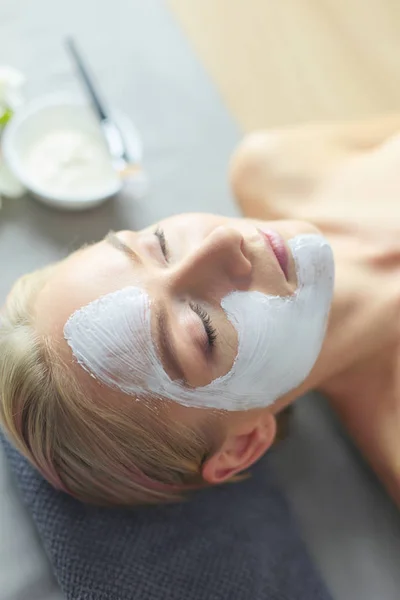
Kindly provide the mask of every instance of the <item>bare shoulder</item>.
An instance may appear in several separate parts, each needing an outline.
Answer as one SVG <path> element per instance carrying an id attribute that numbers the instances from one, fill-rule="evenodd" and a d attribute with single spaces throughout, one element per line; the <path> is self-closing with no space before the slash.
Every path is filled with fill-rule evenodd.
<path id="1" fill-rule="evenodd" d="M 230 182 L 237 201 L 245 216 L 256 218 L 285 218 L 295 210 L 296 203 L 311 196 L 317 187 L 332 175 L 347 159 L 377 148 L 400 130 L 400 115 L 395 114 L 355 122 L 303 125 L 287 129 L 259 131 L 246 136 L 233 155 L 230 167 Z"/>
<path id="2" fill-rule="evenodd" d="M 400 507 L 400 342 L 396 348 L 370 359 L 322 386 L 321 391 L 326 394 L 332 406 L 363 456 L 375 472 L 396 504 Z"/>

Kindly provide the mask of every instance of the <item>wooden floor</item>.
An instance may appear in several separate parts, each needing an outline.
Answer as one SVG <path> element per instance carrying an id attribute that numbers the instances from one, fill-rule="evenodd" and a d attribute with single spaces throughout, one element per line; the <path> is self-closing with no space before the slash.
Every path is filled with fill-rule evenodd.
<path id="1" fill-rule="evenodd" d="M 226 103 L 244 130 L 285 125 L 307 121 L 359 118 L 368 115 L 400 109 L 400 0 L 168 0 L 206 68 L 217 84 Z"/>

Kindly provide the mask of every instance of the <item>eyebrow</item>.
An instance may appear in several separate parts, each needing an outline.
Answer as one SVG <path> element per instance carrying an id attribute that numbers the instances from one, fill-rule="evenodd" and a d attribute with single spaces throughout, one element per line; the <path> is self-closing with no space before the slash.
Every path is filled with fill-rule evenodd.
<path id="1" fill-rule="evenodd" d="M 122 252 L 135 262 L 141 264 L 142 262 L 140 257 L 131 247 L 126 244 L 118 237 L 114 231 L 109 231 L 103 240 L 110 244 L 116 249 Z"/>
<path id="2" fill-rule="evenodd" d="M 174 378 L 181 380 L 186 383 L 185 375 L 177 354 L 176 349 L 172 343 L 173 335 L 172 337 L 167 314 L 165 308 L 161 307 L 156 313 L 156 317 L 158 336 L 158 340 L 162 357 Z"/>

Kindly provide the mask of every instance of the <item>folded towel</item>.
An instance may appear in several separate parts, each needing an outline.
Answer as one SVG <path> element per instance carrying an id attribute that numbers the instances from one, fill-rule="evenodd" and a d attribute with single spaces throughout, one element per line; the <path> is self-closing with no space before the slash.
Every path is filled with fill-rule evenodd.
<path id="1" fill-rule="evenodd" d="M 274 481 L 266 458 L 253 468 L 251 477 L 243 482 L 202 491 L 187 501 L 177 505 L 128 510 L 98 508 L 84 505 L 53 489 L 3 437 L 6 453 L 25 502 L 31 513 L 59 584 L 69 600 L 329 600 L 329 596 L 312 565 L 283 498 Z"/>

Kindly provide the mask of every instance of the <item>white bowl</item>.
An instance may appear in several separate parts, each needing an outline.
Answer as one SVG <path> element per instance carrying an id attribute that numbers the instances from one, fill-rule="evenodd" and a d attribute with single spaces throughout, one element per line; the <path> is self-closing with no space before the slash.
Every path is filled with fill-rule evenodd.
<path id="1" fill-rule="evenodd" d="M 99 137 L 100 143 L 104 143 L 98 121 L 90 107 L 80 98 L 56 95 L 39 99 L 22 107 L 18 110 L 5 130 L 2 141 L 2 148 L 5 160 L 12 172 L 34 197 L 48 205 L 67 210 L 82 210 L 94 207 L 114 196 L 120 191 L 122 186 L 121 181 L 117 175 L 107 180 L 95 194 L 79 193 L 70 194 L 50 191 L 43 185 L 34 180 L 28 171 L 25 160 L 28 152 L 34 142 L 53 130 L 61 128 L 78 130 Z M 141 142 L 138 133 L 129 120 L 122 113 L 113 114 L 113 119 L 117 122 L 123 134 L 130 153 L 135 160 L 140 161 L 142 152 Z"/>

